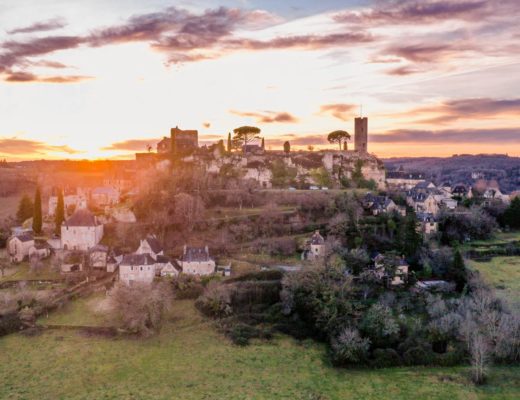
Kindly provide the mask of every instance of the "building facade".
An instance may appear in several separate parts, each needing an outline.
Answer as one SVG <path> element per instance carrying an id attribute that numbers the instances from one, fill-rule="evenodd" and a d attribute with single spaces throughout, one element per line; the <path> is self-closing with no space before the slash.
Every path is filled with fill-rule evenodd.
<path id="1" fill-rule="evenodd" d="M 103 226 L 89 210 L 85 209 L 80 209 L 75 211 L 73 215 L 64 222 L 61 228 L 61 242 L 63 250 L 74 250 L 87 251 L 98 244 L 101 240 L 103 236 Z"/>

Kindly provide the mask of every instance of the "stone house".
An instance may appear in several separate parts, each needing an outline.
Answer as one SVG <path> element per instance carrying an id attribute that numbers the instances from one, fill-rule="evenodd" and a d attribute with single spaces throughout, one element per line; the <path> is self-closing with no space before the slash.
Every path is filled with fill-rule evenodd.
<path id="1" fill-rule="evenodd" d="M 134 283 L 145 283 L 150 284 L 154 281 L 156 266 L 155 268 L 156 261 L 152 258 L 150 254 L 129 254 L 124 256 L 122 261 L 119 266 L 119 280 L 127 285 L 131 285 Z"/>
<path id="2" fill-rule="evenodd" d="M 183 253 L 181 257 L 178 261 L 183 273 L 195 275 L 209 275 L 214 273 L 216 269 L 216 263 L 210 256 L 208 246 L 202 247 L 189 247 L 185 245 L 183 249 Z"/>
<path id="3" fill-rule="evenodd" d="M 103 245 L 97 244 L 97 245 L 89 249 L 89 259 L 90 267 L 93 268 L 105 270 L 107 269 L 107 265 L 109 254 L 108 247 Z"/>
<path id="4" fill-rule="evenodd" d="M 29 255 L 28 253 L 29 258 L 33 257 L 34 256 L 38 257 L 39 259 L 43 259 L 49 257 L 51 254 L 51 249 L 49 244 L 45 241 L 40 241 L 36 240 L 34 244 L 29 250 Z"/>
<path id="5" fill-rule="evenodd" d="M 429 213 L 417 213 L 416 216 L 419 223 L 419 228 L 422 233 L 427 236 L 434 234 L 438 232 L 438 223 L 433 214 Z"/>
<path id="6" fill-rule="evenodd" d="M 66 220 L 62 225 L 61 230 L 61 238 L 62 248 L 65 250 L 76 250 L 87 251 L 98 244 L 101 240 L 103 236 L 103 226 L 89 210 L 85 209 L 80 209 L 75 211 L 73 215 Z"/>
<path id="7" fill-rule="evenodd" d="M 315 233 L 311 237 L 307 243 L 306 248 L 302 254 L 302 259 L 311 261 L 319 259 L 324 257 L 326 248 L 325 247 L 325 240 L 319 231 L 315 231 Z"/>
<path id="8" fill-rule="evenodd" d="M 182 270 L 180 266 L 174 261 L 172 261 L 166 257 L 162 256 L 158 256 L 156 263 L 156 275 L 163 277 L 175 277 L 179 275 Z"/>
<path id="9" fill-rule="evenodd" d="M 155 260 L 157 260 L 158 256 L 164 256 L 163 248 L 159 241 L 155 235 L 147 235 L 146 239 L 140 240 L 140 244 L 138 248 L 134 254 L 148 254 Z"/>
<path id="10" fill-rule="evenodd" d="M 120 195 L 119 190 L 109 186 L 104 187 L 98 187 L 92 190 L 91 194 L 91 199 L 93 203 L 100 207 L 111 206 L 119 203 Z"/>
<path id="11" fill-rule="evenodd" d="M 429 193 L 417 192 L 411 192 L 407 197 L 406 201 L 409 206 L 413 208 L 415 212 L 431 213 L 432 214 L 437 215 L 440 209 L 438 202 L 433 195 Z"/>
<path id="12" fill-rule="evenodd" d="M 363 200 L 363 207 L 374 215 L 379 215 L 383 213 L 390 213 L 395 211 L 402 215 L 406 215 L 406 209 L 395 204 L 395 202 L 387 196 L 376 196 L 369 192 L 365 196 Z"/>
<path id="13" fill-rule="evenodd" d="M 82 194 L 70 194 L 68 195 L 64 195 L 63 199 L 64 203 L 65 214 L 67 214 L 67 210 L 74 208 L 75 210 L 82 209 L 87 209 L 87 198 Z M 56 196 L 50 196 L 48 200 L 48 216 L 54 216 L 57 207 L 58 197 Z"/>
<path id="14" fill-rule="evenodd" d="M 9 256 L 10 261 L 14 263 L 18 263 L 23 261 L 29 257 L 30 249 L 34 247 L 35 242 L 31 233 L 25 233 L 15 236 L 10 237 L 7 242 L 7 252 Z"/>

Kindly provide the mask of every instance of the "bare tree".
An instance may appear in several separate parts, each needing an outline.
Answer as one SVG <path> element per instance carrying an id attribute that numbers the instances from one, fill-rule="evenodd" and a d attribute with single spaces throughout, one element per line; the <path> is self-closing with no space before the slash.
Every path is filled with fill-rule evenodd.
<path id="1" fill-rule="evenodd" d="M 108 317 L 115 326 L 128 332 L 144 336 L 148 336 L 160 329 L 161 324 L 171 304 L 172 298 L 170 288 L 166 285 L 156 285 L 136 284 L 129 286 L 119 283 L 109 292 L 111 310 Z"/>
<path id="2" fill-rule="evenodd" d="M 473 336 L 471 343 L 470 350 L 471 357 L 472 375 L 472 379 L 475 384 L 479 385 L 485 383 L 487 377 L 490 360 L 491 347 L 486 339 L 483 335 L 478 333 Z"/>

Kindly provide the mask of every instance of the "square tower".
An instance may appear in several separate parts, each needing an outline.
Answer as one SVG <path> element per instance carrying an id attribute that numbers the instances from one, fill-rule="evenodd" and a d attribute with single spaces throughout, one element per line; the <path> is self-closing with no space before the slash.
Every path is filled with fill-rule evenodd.
<path id="1" fill-rule="evenodd" d="M 359 152 L 365 153 L 367 152 L 368 134 L 368 117 L 356 117 L 355 120 L 355 135 L 354 140 L 355 150 Z"/>

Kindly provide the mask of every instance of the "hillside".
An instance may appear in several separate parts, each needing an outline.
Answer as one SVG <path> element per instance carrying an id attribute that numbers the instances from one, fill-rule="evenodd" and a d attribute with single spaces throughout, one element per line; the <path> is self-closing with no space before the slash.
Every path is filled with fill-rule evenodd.
<path id="1" fill-rule="evenodd" d="M 506 155 L 481 154 L 479 155 L 455 155 L 451 157 L 444 158 L 432 157 L 418 157 L 392 158 L 383 160 L 385 167 L 389 170 L 395 170 L 402 166 L 405 171 L 412 171 L 421 172 L 439 184 L 446 180 L 455 182 L 463 182 L 470 183 L 472 180 L 472 173 L 479 173 L 481 179 L 493 180 L 497 180 L 502 190 L 506 192 L 520 189 L 520 157 L 510 157 Z"/>

